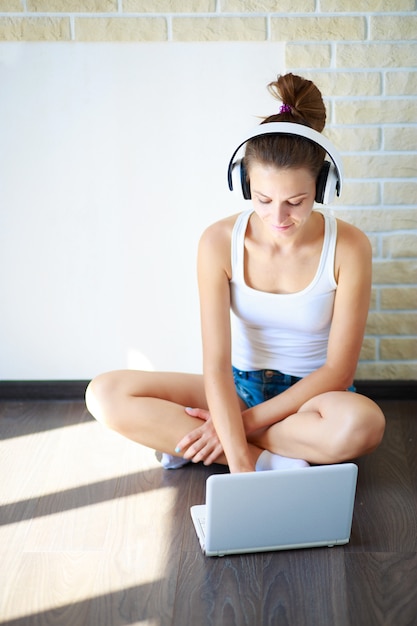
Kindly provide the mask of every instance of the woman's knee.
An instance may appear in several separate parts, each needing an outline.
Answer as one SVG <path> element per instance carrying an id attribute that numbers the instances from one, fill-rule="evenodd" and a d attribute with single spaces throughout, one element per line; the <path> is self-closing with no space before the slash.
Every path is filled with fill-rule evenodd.
<path id="1" fill-rule="evenodd" d="M 365 437 L 368 447 L 367 451 L 371 452 L 377 448 L 382 441 L 384 435 L 386 423 L 385 417 L 382 411 L 376 403 L 367 398 L 367 409 L 365 409 L 364 419 Z"/>
<path id="2" fill-rule="evenodd" d="M 316 412 L 327 424 L 326 436 L 323 442 L 323 447 L 322 451 L 325 455 L 328 463 L 336 463 L 353 459 L 369 453 L 375 450 L 381 442 L 385 431 L 385 417 L 377 404 L 367 397 L 355 393 L 338 391 L 325 393 L 310 400 L 302 407 L 302 411 L 309 411 Z"/>
<path id="3" fill-rule="evenodd" d="M 385 418 L 383 413 L 376 403 L 364 396 L 354 394 L 353 402 L 350 402 L 346 411 L 344 423 L 337 443 L 338 447 L 337 454 L 343 460 L 347 460 L 371 453 L 381 444 L 385 430 Z"/>
<path id="4" fill-rule="evenodd" d="M 122 406 L 125 398 L 128 398 L 128 392 L 124 383 L 122 371 L 115 371 L 102 374 L 94 378 L 89 384 L 86 390 L 85 398 L 87 408 L 94 418 L 108 427 L 119 431 L 123 417 Z"/>

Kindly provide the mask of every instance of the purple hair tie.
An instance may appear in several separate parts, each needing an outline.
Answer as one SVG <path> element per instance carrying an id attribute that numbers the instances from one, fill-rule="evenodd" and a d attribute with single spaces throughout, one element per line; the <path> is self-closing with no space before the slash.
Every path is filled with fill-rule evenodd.
<path id="1" fill-rule="evenodd" d="M 291 113 L 292 109 L 290 105 L 284 104 L 282 104 L 279 111 L 280 114 L 285 113 Z"/>

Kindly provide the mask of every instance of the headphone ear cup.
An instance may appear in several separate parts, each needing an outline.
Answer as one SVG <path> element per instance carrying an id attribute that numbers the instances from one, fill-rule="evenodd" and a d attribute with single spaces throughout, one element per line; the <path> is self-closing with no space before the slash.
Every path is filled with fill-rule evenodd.
<path id="1" fill-rule="evenodd" d="M 250 200 L 251 198 L 251 194 L 250 183 L 246 168 L 245 166 L 244 159 L 241 160 L 240 169 L 241 183 L 242 193 L 245 200 Z"/>
<path id="2" fill-rule="evenodd" d="M 334 164 L 329 161 L 324 161 L 323 165 L 316 180 L 316 192 L 315 201 L 320 204 L 328 204 L 333 202 L 337 188 L 338 181 L 337 174 Z"/>
<path id="3" fill-rule="evenodd" d="M 315 199 L 316 203 L 322 204 L 323 202 L 328 175 L 330 162 L 324 161 L 316 181 L 316 194 Z"/>
<path id="4" fill-rule="evenodd" d="M 251 194 L 249 181 L 247 179 L 247 172 L 244 163 L 244 159 L 238 159 L 233 163 L 232 168 L 231 176 L 232 182 L 232 190 L 237 192 L 239 195 L 242 194 L 244 199 L 248 200 L 251 199 Z"/>

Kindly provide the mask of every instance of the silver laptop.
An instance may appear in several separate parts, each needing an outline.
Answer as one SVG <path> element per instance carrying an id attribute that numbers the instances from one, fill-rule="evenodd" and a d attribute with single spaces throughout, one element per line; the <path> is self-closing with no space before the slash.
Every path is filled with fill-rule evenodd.
<path id="1" fill-rule="evenodd" d="M 349 543 L 351 529 L 358 469 L 352 462 L 342 464 L 318 466 L 303 468 L 234 474 L 211 475 L 206 481 L 206 504 L 191 506 L 191 515 L 203 552 L 208 556 L 221 556 L 229 554 L 340 545 Z"/>

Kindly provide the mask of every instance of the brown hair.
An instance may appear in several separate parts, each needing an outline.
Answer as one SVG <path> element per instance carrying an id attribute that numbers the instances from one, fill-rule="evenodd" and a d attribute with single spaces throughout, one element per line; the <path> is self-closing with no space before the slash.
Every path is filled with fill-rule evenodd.
<path id="1" fill-rule="evenodd" d="M 323 164 L 325 153 L 324 149 L 311 141 L 302 137 L 291 135 L 267 135 L 253 138 L 246 143 L 244 162 L 248 173 L 252 163 L 256 162 L 281 168 L 304 167 L 310 170 L 316 179 Z M 277 122 L 290 122 L 305 125 L 319 132 L 324 129 L 326 118 L 326 109 L 320 92 L 313 82 L 298 76 L 289 73 L 277 77 L 276 81 L 269 83 L 268 88 L 272 95 L 286 105 L 281 107 L 281 111 L 264 119 L 262 123 Z"/>

